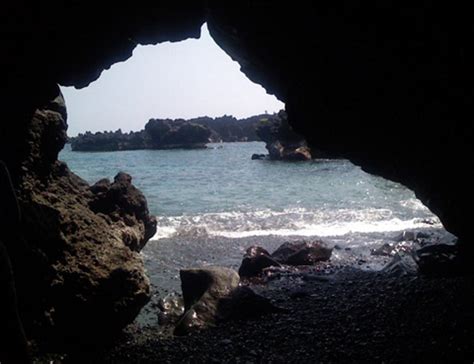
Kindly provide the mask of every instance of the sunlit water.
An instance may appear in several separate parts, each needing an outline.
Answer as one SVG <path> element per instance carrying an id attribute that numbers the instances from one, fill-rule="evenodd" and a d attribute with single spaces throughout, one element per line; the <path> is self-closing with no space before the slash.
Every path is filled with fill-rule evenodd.
<path id="1" fill-rule="evenodd" d="M 72 152 L 68 145 L 59 157 L 66 161 L 72 170 L 91 184 L 104 177 L 112 178 L 121 170 L 132 175 L 134 184 L 147 196 L 150 211 L 158 218 L 158 231 L 142 252 L 151 281 L 161 294 L 170 290 L 179 290 L 179 269 L 183 267 L 206 265 L 220 265 L 238 268 L 246 247 L 255 243 L 273 251 L 283 241 L 321 237 L 331 245 L 337 245 L 341 248 L 333 253 L 332 261 L 362 264 L 363 269 L 380 269 L 387 259 L 370 256 L 370 249 L 388 242 L 405 230 L 430 231 L 443 231 L 439 220 L 404 186 L 364 172 L 358 167 L 345 160 L 323 160 L 308 162 L 285 162 L 250 160 L 252 153 L 265 153 L 264 143 L 253 142 L 212 144 L 206 150 L 152 150 L 92 153 Z"/>

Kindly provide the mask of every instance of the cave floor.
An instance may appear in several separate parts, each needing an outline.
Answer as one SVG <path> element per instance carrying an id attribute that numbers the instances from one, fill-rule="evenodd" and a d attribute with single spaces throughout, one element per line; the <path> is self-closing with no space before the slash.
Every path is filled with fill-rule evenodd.
<path id="1" fill-rule="evenodd" d="M 142 328 L 132 325 L 127 328 L 122 337 L 111 346 L 102 349 L 81 347 L 79 352 L 64 355 L 64 362 L 138 363 L 149 362 L 172 363 L 294 363 L 341 362 L 474 362 L 474 303 L 473 276 L 465 276 L 436 278 L 412 275 L 398 276 L 349 269 L 321 279 L 302 279 L 271 284 L 260 291 L 278 306 L 288 309 L 289 313 L 272 314 L 255 319 L 229 322 L 185 337 L 169 337 L 152 327 Z"/>

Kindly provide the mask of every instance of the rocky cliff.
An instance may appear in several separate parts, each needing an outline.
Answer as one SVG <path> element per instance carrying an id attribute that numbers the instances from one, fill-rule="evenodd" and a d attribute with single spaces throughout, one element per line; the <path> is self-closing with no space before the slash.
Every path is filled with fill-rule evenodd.
<path id="1" fill-rule="evenodd" d="M 132 178 L 124 173 L 119 173 L 113 182 L 102 180 L 92 186 L 71 172 L 65 164 L 56 160 L 57 154 L 66 141 L 66 113 L 62 96 L 58 95 L 55 99 L 36 110 L 28 125 L 26 139 L 29 150 L 28 157 L 21 164 L 21 173 L 16 176 L 16 193 L 22 217 L 20 224 L 14 232 L 8 235 L 5 243 L 10 254 L 16 282 L 20 312 L 27 332 L 30 337 L 54 339 L 61 341 L 85 340 L 112 335 L 132 321 L 149 299 L 150 289 L 139 252 L 156 231 L 156 221 L 149 213 L 144 195 L 131 184 Z"/>

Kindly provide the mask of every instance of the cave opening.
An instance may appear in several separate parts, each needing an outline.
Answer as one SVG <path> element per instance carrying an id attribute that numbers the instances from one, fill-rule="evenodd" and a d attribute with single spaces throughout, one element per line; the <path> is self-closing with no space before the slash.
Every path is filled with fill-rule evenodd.
<path id="1" fill-rule="evenodd" d="M 16 316 L 18 310 L 28 337 L 42 344 L 72 342 L 77 350 L 67 358 L 73 361 L 109 361 L 248 362 L 424 361 L 434 359 L 447 362 L 471 360 L 473 347 L 471 214 L 472 124 L 471 40 L 473 31 L 468 11 L 432 2 L 417 4 L 374 3 L 304 4 L 241 2 L 231 5 L 216 1 L 157 3 L 94 4 L 94 9 L 77 2 L 31 4 L 27 2 L 5 2 L 1 26 L 6 51 L 1 60 L 6 89 L 4 122 L 0 125 L 1 183 L 1 291 L 11 298 L 13 275 L 19 301 L 1 299 L 0 362 L 4 362 L 4 349 L 23 352 L 27 344 Z M 453 254 L 452 245 L 436 247 L 425 256 L 429 275 L 405 274 L 404 249 L 434 239 L 441 226 L 408 190 L 396 183 L 367 175 L 346 160 L 323 160 L 301 163 L 250 161 L 236 143 L 205 151 L 214 154 L 213 173 L 202 173 L 188 184 L 194 189 L 203 176 L 217 185 L 216 173 L 231 178 L 228 191 L 245 200 L 243 205 L 263 201 L 261 209 L 237 211 L 199 211 L 193 215 L 158 215 L 158 221 L 147 211 L 145 198 L 133 185 L 128 174 L 118 174 L 114 181 L 98 180 L 111 157 L 99 161 L 101 174 L 87 184 L 56 159 L 65 139 L 65 106 L 58 94 L 58 84 L 85 87 L 105 69 L 128 58 L 136 45 L 196 37 L 203 22 L 208 20 L 214 40 L 239 63 L 245 75 L 285 101 L 290 124 L 329 156 L 345 156 L 367 171 L 407 185 L 460 239 L 459 254 Z M 332 260 L 349 257 L 359 274 L 342 272 L 340 280 L 312 272 L 274 270 L 265 297 L 273 299 L 274 307 L 260 298 L 258 307 L 271 315 L 219 325 L 185 339 L 163 338 L 157 331 L 127 328 L 126 338 L 104 354 L 104 338 L 112 338 L 137 317 L 152 293 L 141 259 L 155 260 L 153 248 L 178 247 L 178 257 L 161 254 L 163 271 L 147 269 L 152 280 L 173 271 L 170 281 L 178 281 L 173 263 L 186 256 L 205 265 L 220 255 L 236 268 L 251 236 L 257 245 L 274 244 L 295 230 L 306 239 L 318 234 L 332 244 Z M 198 207 L 206 195 L 209 203 L 232 204 L 235 196 L 219 201 L 222 190 L 186 195 L 185 177 L 172 177 L 172 193 Z M 362 273 L 371 259 L 387 259 L 385 239 L 400 248 L 396 253 L 402 270 L 383 275 Z M 180 154 L 176 163 L 189 162 L 197 171 L 199 150 Z M 190 281 L 209 280 L 208 272 L 186 271 Z M 238 158 L 222 173 L 225 153 Z M 238 313 L 255 318 L 256 311 L 238 305 Z M 156 223 L 164 235 L 155 245 L 153 238 Z M 133 169 L 145 159 L 139 156 L 127 164 Z M 66 358 L 62 354 L 44 358 L 45 363 Z M 230 221 L 231 229 L 209 229 L 209 222 L 220 228 Z M 187 318 L 200 317 L 197 305 Z M 227 283 L 239 284 L 231 272 Z M 336 196 L 351 196 L 350 205 Z M 242 289 L 243 298 L 256 298 Z M 285 286 L 273 286 L 289 277 Z M 156 151 L 169 156 L 174 151 Z M 221 305 L 234 304 L 223 298 Z M 140 178 L 133 172 L 133 184 Z M 252 178 L 243 179 L 250 169 Z"/>
<path id="2" fill-rule="evenodd" d="M 127 62 L 115 65 L 96 82 L 81 90 L 62 88 L 68 110 L 69 136 L 75 151 L 68 143 L 59 156 L 72 170 L 92 185 L 104 177 L 112 179 L 121 170 L 131 175 L 134 183 L 145 195 L 151 215 L 157 217 L 157 230 L 141 252 L 153 289 L 152 301 L 142 311 L 138 320 L 142 325 L 155 322 L 159 301 L 180 292 L 179 269 L 197 266 L 223 266 L 238 269 L 247 248 L 256 245 L 272 252 L 286 242 L 310 241 L 320 239 L 332 249 L 332 263 L 336 266 L 349 266 L 368 271 L 379 271 L 400 256 L 402 264 L 389 269 L 416 269 L 406 256 L 429 241 L 452 241 L 454 237 L 445 231 L 440 221 L 416 197 L 413 192 L 400 184 L 366 173 L 347 160 L 329 157 L 316 150 L 312 162 L 255 160 L 249 159 L 253 155 L 263 156 L 267 152 L 258 135 L 248 131 L 249 120 L 252 128 L 273 118 L 281 121 L 286 115 L 276 113 L 285 106 L 257 85 L 250 82 L 212 39 L 204 23 L 200 39 L 138 48 L 134 56 Z M 143 144 L 143 136 L 133 133 L 144 128 L 147 121 L 154 118 L 167 119 L 175 123 L 213 121 L 204 125 L 215 128 L 217 123 L 228 124 L 221 130 L 213 131 L 206 149 L 183 146 L 179 148 L 157 147 Z M 332 267 L 322 265 L 318 269 L 331 271 Z M 137 137 L 143 145 L 132 145 Z M 240 122 L 247 130 L 235 126 Z"/>

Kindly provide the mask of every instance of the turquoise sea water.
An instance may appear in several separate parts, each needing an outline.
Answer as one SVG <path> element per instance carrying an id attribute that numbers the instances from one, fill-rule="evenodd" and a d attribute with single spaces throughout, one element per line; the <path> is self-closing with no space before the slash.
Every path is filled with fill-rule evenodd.
<path id="1" fill-rule="evenodd" d="M 121 170 L 132 175 L 134 184 L 147 196 L 150 211 L 158 218 L 158 232 L 142 252 L 152 282 L 160 293 L 169 290 L 179 289 L 178 270 L 183 267 L 212 264 L 238 268 L 245 248 L 254 243 L 271 250 L 283 242 L 291 239 L 321 237 L 330 244 L 346 248 L 333 252 L 333 261 L 364 262 L 363 268 L 378 269 L 386 262 L 382 258 L 370 256 L 370 249 L 390 241 L 403 230 L 441 230 L 442 226 L 437 218 L 417 200 L 413 192 L 401 185 L 363 172 L 360 168 L 345 160 L 321 160 L 309 162 L 288 162 L 251 160 L 252 153 L 266 153 L 263 142 L 212 144 L 205 150 L 154 150 L 88 153 L 71 151 L 68 145 L 59 157 L 66 162 L 72 170 L 91 184 L 104 177 L 112 178 Z"/>

